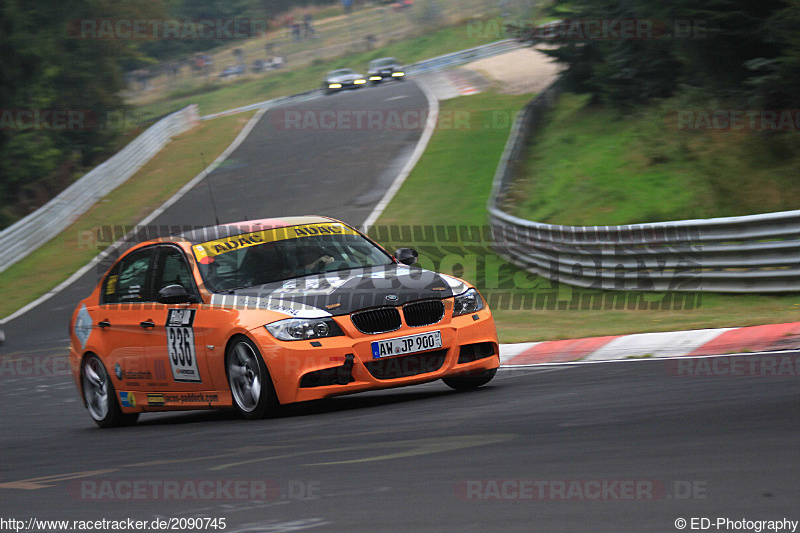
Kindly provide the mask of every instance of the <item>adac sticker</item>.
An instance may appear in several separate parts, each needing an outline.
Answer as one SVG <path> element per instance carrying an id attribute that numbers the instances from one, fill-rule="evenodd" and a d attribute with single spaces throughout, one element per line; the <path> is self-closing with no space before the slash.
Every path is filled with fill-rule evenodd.
<path id="1" fill-rule="evenodd" d="M 130 408 L 136 407 L 136 403 L 135 396 L 132 392 L 119 391 L 120 402 L 123 407 L 132 407 Z"/>
<path id="2" fill-rule="evenodd" d="M 317 223 L 264 230 L 238 235 L 206 242 L 193 246 L 193 251 L 199 263 L 206 264 L 211 263 L 214 257 L 236 250 L 271 242 L 323 235 L 359 235 L 356 231 L 340 223 Z"/>

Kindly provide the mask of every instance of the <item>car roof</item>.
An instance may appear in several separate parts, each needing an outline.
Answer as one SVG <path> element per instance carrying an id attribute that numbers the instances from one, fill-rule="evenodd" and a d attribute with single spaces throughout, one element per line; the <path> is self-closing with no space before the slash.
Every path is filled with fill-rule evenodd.
<path id="1" fill-rule="evenodd" d="M 311 215 L 297 216 L 252 220 L 222 224 L 190 231 L 182 233 L 180 236 L 193 244 L 198 244 L 221 238 L 239 235 L 261 230 L 308 224 L 331 223 L 342 223 L 340 221 L 327 217 Z"/>

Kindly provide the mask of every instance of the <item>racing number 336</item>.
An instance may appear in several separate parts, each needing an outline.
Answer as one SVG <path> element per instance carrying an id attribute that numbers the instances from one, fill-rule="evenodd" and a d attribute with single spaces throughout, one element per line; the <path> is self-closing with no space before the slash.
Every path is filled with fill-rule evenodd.
<path id="1" fill-rule="evenodd" d="M 168 350 L 173 377 L 176 381 L 201 382 L 197 364 L 193 326 L 195 309 L 169 309 L 166 326 Z"/>

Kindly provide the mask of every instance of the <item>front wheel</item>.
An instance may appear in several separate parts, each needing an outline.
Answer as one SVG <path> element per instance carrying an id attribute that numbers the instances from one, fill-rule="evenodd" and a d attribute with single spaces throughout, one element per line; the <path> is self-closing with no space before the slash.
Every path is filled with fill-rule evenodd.
<path id="1" fill-rule="evenodd" d="M 104 428 L 132 425 L 136 423 L 139 413 L 123 413 L 117 400 L 115 389 L 103 364 L 97 356 L 89 355 L 84 359 L 81 370 L 81 378 L 84 400 L 90 415 L 97 425 Z"/>
<path id="2" fill-rule="evenodd" d="M 498 369 L 489 369 L 478 373 L 459 376 L 454 376 L 442 378 L 442 381 L 447 385 L 456 390 L 463 391 L 475 389 L 489 382 L 495 375 Z"/>
<path id="3" fill-rule="evenodd" d="M 226 368 L 234 406 L 241 415 L 248 419 L 258 419 L 263 418 L 279 404 L 270 376 L 257 347 L 247 338 L 242 336 L 235 339 L 230 343 L 226 356 Z"/>

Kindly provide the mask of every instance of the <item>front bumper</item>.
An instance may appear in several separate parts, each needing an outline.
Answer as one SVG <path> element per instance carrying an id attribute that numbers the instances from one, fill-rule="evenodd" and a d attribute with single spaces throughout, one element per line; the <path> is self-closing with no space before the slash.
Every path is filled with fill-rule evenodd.
<path id="1" fill-rule="evenodd" d="M 262 327 L 250 332 L 260 347 L 281 403 L 312 400 L 364 391 L 398 387 L 428 382 L 454 375 L 477 373 L 499 367 L 499 349 L 494 322 L 489 310 L 485 309 L 477 313 L 444 320 L 437 324 L 421 327 L 404 327 L 396 331 L 374 335 L 365 335 L 355 330 L 348 316 L 336 317 L 337 321 L 345 332 L 345 336 L 306 341 L 281 342 L 276 340 Z M 441 332 L 442 348 L 398 356 L 373 359 L 371 342 L 431 331 Z"/>
<path id="2" fill-rule="evenodd" d="M 354 89 L 358 89 L 366 84 L 366 79 L 359 79 L 354 81 L 332 82 L 327 82 L 326 90 L 331 91 L 336 91 Z"/>
<path id="3" fill-rule="evenodd" d="M 388 80 L 402 80 L 405 76 L 405 72 L 401 71 L 395 71 L 393 72 L 377 72 L 369 74 L 368 78 L 370 82 L 375 83 Z"/>

